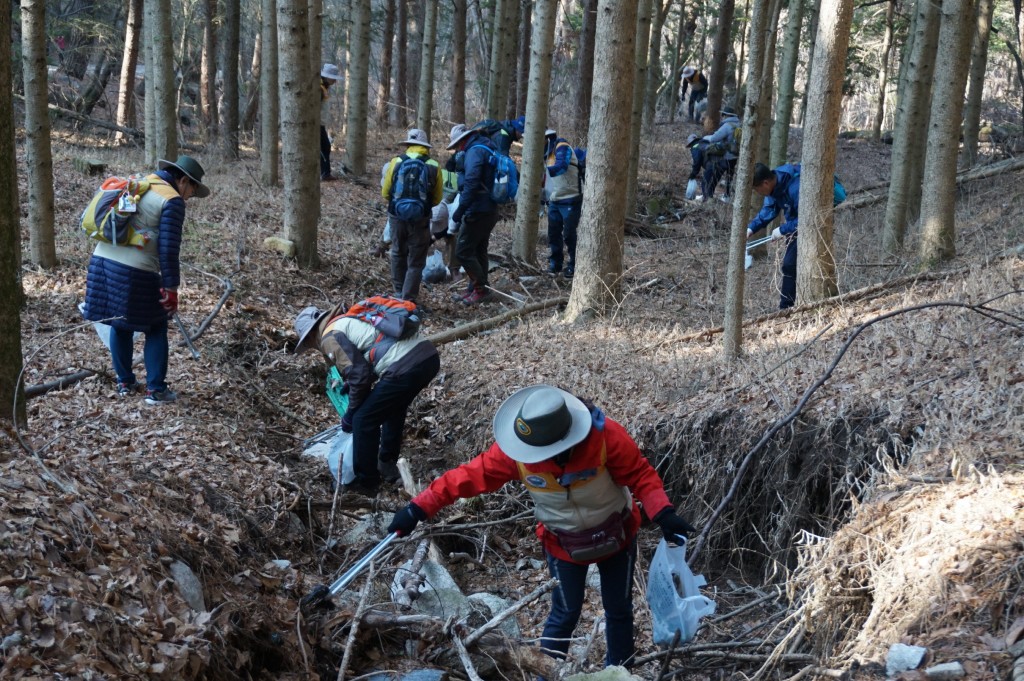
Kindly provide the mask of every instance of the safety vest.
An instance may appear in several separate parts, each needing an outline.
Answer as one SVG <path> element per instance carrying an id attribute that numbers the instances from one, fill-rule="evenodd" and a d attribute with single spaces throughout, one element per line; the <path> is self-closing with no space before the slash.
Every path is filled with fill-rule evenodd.
<path id="1" fill-rule="evenodd" d="M 579 169 L 578 160 L 574 151 L 568 143 L 563 141 L 557 144 L 555 148 L 547 158 L 547 166 L 552 166 L 555 162 L 555 152 L 560 147 L 568 147 L 570 154 L 570 163 L 566 172 L 554 177 L 548 176 L 545 180 L 548 200 L 552 202 L 562 201 L 577 198 L 580 194 Z"/>

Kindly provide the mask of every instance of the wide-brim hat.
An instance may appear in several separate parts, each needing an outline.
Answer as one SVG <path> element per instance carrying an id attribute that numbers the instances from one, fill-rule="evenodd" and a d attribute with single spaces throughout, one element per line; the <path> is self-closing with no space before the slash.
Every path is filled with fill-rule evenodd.
<path id="1" fill-rule="evenodd" d="M 341 79 L 341 74 L 338 66 L 329 63 L 325 63 L 322 68 L 320 75 L 320 77 L 336 81 Z"/>
<path id="2" fill-rule="evenodd" d="M 545 130 L 545 137 L 557 136 L 557 131 L 549 128 Z"/>
<path id="3" fill-rule="evenodd" d="M 310 306 L 303 309 L 298 315 L 295 320 L 294 325 L 295 330 L 299 338 L 294 350 L 294 354 L 299 354 L 309 349 L 313 346 L 314 337 L 311 332 L 317 328 L 324 316 L 328 314 L 329 310 L 322 311 L 314 306 Z"/>
<path id="4" fill-rule="evenodd" d="M 432 145 L 429 142 L 426 132 L 420 129 L 414 129 L 409 129 L 405 140 L 402 141 L 398 144 L 409 145 L 417 145 L 432 149 Z"/>
<path id="5" fill-rule="evenodd" d="M 693 66 L 686 66 L 682 72 L 682 77 L 689 78 L 693 76 L 696 72 L 696 68 Z"/>
<path id="6" fill-rule="evenodd" d="M 210 195 L 210 190 L 206 185 L 202 183 L 202 178 L 205 174 L 203 168 L 196 160 L 189 156 L 185 155 L 179 155 L 176 161 L 172 162 L 167 160 L 162 159 L 158 160 L 158 169 L 163 170 L 169 167 L 174 167 L 182 171 L 196 186 L 195 196 L 199 198 L 204 198 Z"/>
<path id="7" fill-rule="evenodd" d="M 730 106 L 726 106 L 721 109 L 720 114 L 730 116 L 737 116 L 736 110 Z"/>
<path id="8" fill-rule="evenodd" d="M 568 392 L 549 385 L 540 384 L 521 389 L 505 400 L 494 415 L 493 426 L 495 440 L 503 452 L 515 461 L 526 463 L 536 463 L 553 457 L 582 442 L 590 432 L 592 422 L 591 413 L 580 399 Z"/>
<path id="9" fill-rule="evenodd" d="M 446 149 L 450 150 L 455 148 L 458 144 L 475 132 L 472 128 L 464 128 L 457 136 L 456 134 L 458 126 L 454 126 L 451 132 L 451 140 Z"/>
<path id="10" fill-rule="evenodd" d="M 697 135 L 691 133 L 686 140 L 686 147 L 691 148 L 699 142 L 701 138 Z"/>

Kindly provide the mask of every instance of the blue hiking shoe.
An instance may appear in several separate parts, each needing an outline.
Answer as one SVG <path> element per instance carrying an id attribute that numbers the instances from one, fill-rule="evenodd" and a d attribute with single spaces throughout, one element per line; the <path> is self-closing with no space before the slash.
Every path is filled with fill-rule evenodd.
<path id="1" fill-rule="evenodd" d="M 161 391 L 148 390 L 146 395 L 145 402 L 150 405 L 157 405 L 165 403 L 175 402 L 177 399 L 177 394 L 169 389 Z"/>

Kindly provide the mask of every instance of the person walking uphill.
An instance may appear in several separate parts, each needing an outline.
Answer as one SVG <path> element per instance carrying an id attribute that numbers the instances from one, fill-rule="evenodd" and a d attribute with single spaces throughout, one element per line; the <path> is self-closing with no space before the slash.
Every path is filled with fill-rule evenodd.
<path id="1" fill-rule="evenodd" d="M 559 579 L 540 643 L 551 656 L 564 657 L 581 614 L 589 564 L 596 564 L 600 574 L 602 600 L 606 616 L 607 665 L 630 665 L 634 654 L 632 588 L 636 551 L 636 536 L 641 520 L 636 498 L 671 542 L 696 530 L 676 513 L 666 494 L 660 477 L 622 426 L 608 417 L 598 408 L 554 386 L 536 385 L 517 391 L 500 406 L 493 421 L 495 444 L 471 461 L 442 475 L 395 515 L 387 531 L 409 535 L 419 522 L 432 517 L 456 500 L 498 490 L 507 482 L 521 480 L 532 498 L 538 523 L 536 532 L 542 544 L 552 576 Z"/>
<path id="2" fill-rule="evenodd" d="M 168 320 L 178 309 L 178 288 L 180 284 L 179 254 L 187 200 L 192 197 L 208 197 L 211 191 L 202 181 L 204 170 L 195 159 L 182 154 L 173 162 L 159 159 L 157 172 L 146 177 L 150 188 L 139 198 L 131 225 L 140 238 L 141 246 L 98 243 L 89 261 L 83 314 L 87 320 L 111 325 L 110 349 L 119 395 L 128 396 L 139 388 L 132 366 L 134 332 L 145 333 L 144 360 L 146 372 L 146 403 L 154 405 L 175 401 L 178 397 L 166 384 L 169 351 L 168 340 Z"/>
<path id="3" fill-rule="evenodd" d="M 388 202 L 391 243 L 390 253 L 392 282 L 395 297 L 412 301 L 417 300 L 431 237 L 430 226 L 432 208 L 440 203 L 443 197 L 443 179 L 437 161 L 429 157 L 431 146 L 424 131 L 419 129 L 410 129 L 401 144 L 406 145 L 405 153 L 392 159 L 382 174 L 382 195 Z"/>
<path id="4" fill-rule="evenodd" d="M 773 170 L 758 162 L 754 169 L 752 184 L 754 191 L 764 197 L 763 207 L 747 226 L 747 240 L 767 226 L 784 210 L 786 221 L 771 232 L 772 240 L 787 239 L 787 246 L 781 267 L 782 280 L 779 309 L 785 309 L 794 306 L 796 297 L 797 251 L 797 238 L 799 207 L 799 165 L 787 164 L 780 166 Z"/>
<path id="5" fill-rule="evenodd" d="M 419 319 L 410 317 L 397 324 L 389 317 L 372 323 L 365 320 L 374 318 L 359 311 L 367 308 L 361 303 L 350 308 L 340 304 L 324 312 L 314 307 L 304 308 L 297 317 L 294 326 L 299 338 L 294 352 L 298 354 L 313 348 L 318 349 L 329 364 L 335 366 L 342 377 L 349 396 L 348 408 L 341 421 L 342 430 L 353 434 L 353 464 L 355 479 L 345 489 L 373 497 L 377 494 L 381 481 L 394 482 L 400 478 L 397 466 L 407 411 L 414 399 L 438 373 L 440 365 L 438 352 L 433 344 L 419 334 Z"/>
<path id="6" fill-rule="evenodd" d="M 320 181 L 332 181 L 337 179 L 332 173 L 330 156 L 332 143 L 331 139 L 327 132 L 326 123 L 329 116 L 329 88 L 339 80 L 341 76 L 338 67 L 333 64 L 324 64 L 320 73 L 321 81 L 320 86 L 321 100 L 320 127 Z"/>
<path id="7" fill-rule="evenodd" d="M 683 70 L 681 76 L 681 81 L 682 85 L 680 93 L 680 99 L 686 96 L 687 88 L 690 92 L 688 107 L 688 117 L 690 121 L 696 123 L 700 122 L 699 117 L 695 116 L 696 112 L 696 105 L 707 96 L 708 84 L 708 80 L 704 74 L 693 66 L 686 66 Z"/>
<path id="8" fill-rule="evenodd" d="M 568 256 L 564 271 L 565 278 L 570 279 L 574 277 L 577 229 L 581 214 L 582 200 L 582 186 L 579 173 L 579 161 L 572 146 L 553 129 L 547 129 L 546 134 L 546 172 L 544 176 L 545 195 L 548 203 L 548 237 L 550 254 L 548 272 L 555 275 L 562 271 L 566 251 Z"/>
<path id="9" fill-rule="evenodd" d="M 467 291 L 457 298 L 465 305 L 476 305 L 490 297 L 488 289 L 488 272 L 489 268 L 488 251 L 490 236 L 498 220 L 498 207 L 491 194 L 495 178 L 495 166 L 491 159 L 495 149 L 492 142 L 477 130 L 468 129 L 452 140 L 446 149 L 464 151 L 464 171 L 460 181 L 459 204 L 451 218 L 456 225 L 461 223 L 456 244 L 456 254 L 469 279 Z"/>

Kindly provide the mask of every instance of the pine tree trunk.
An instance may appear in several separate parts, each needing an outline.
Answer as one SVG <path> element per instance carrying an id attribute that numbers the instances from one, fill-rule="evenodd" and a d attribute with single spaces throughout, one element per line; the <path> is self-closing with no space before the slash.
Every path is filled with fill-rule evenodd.
<path id="1" fill-rule="evenodd" d="M 421 66 L 419 86 L 419 101 L 417 111 L 417 127 L 426 132 L 428 139 L 431 135 L 432 104 L 434 88 L 434 68 L 436 45 L 437 17 L 437 0 L 426 0 L 425 16 L 421 57 Z"/>
<path id="2" fill-rule="evenodd" d="M 452 33 L 452 47 L 453 51 L 452 70 L 452 101 L 450 117 L 453 122 L 465 122 L 466 116 L 466 61 L 467 53 L 466 49 L 467 35 L 467 0 L 453 0 Z"/>
<path id="3" fill-rule="evenodd" d="M 0 96 L 0 196 L 4 197 L 0 210 L 0 324 L 6 331 L 0 335 L 0 404 L 5 405 L 0 411 L 0 419 L 8 423 L 12 419 L 20 425 L 26 424 L 26 412 L 23 386 L 18 381 L 22 368 L 21 325 L 20 311 L 24 300 L 22 287 L 20 255 L 21 251 L 19 217 L 17 171 L 14 140 L 14 116 L 12 96 Z M 11 49 L 2 49 L 0 53 L 0 92 L 12 93 Z M 8 5 L 0 14 L 0 36 L 11 36 L 12 14 Z M 12 414 L 11 405 L 16 405 Z M 27 42 L 23 34 L 22 43 Z"/>
<path id="4" fill-rule="evenodd" d="M 883 226 L 883 245 L 886 253 L 897 254 L 902 248 L 907 224 L 913 221 L 912 215 L 916 215 L 918 208 L 913 202 L 915 180 L 918 184 L 921 180 L 915 169 L 916 145 L 923 145 L 924 137 L 918 133 L 927 131 L 926 124 L 930 102 L 927 96 L 937 46 L 939 17 L 937 8 L 931 0 L 918 0 L 911 56 L 908 62 L 904 91 L 900 98 L 891 159 L 891 172 L 888 198 Z"/>
<path id="5" fill-rule="evenodd" d="M 965 109 L 963 132 L 963 149 L 962 166 L 966 168 L 973 167 L 977 162 L 978 140 L 981 118 L 981 107 L 991 28 L 995 4 L 993 0 L 978 0 L 977 7 L 975 32 L 973 41 L 968 93 Z"/>
<path id="6" fill-rule="evenodd" d="M 117 111 L 115 121 L 121 127 L 132 128 L 136 127 L 135 96 L 136 74 L 139 58 L 139 45 L 142 16 L 142 0 L 127 0 L 128 10 L 125 31 L 125 39 L 119 85 Z M 124 143 L 128 141 L 128 136 L 124 133 L 118 132 L 115 138 L 118 143 Z"/>
<path id="7" fill-rule="evenodd" d="M 397 43 L 398 49 L 395 79 L 395 106 L 391 120 L 393 126 L 404 127 L 409 119 L 409 105 L 407 84 L 408 80 L 408 32 L 407 28 L 408 18 L 408 4 L 411 0 L 398 0 L 397 13 Z"/>
<path id="8" fill-rule="evenodd" d="M 814 302 L 838 294 L 833 244 L 833 194 L 837 139 L 842 109 L 843 85 L 854 0 L 823 0 L 812 72 L 808 87 L 808 123 L 805 129 L 801 159 L 800 188 L 799 242 L 797 274 L 797 304 Z"/>
<path id="9" fill-rule="evenodd" d="M 144 0 L 144 5 L 148 8 L 146 18 L 151 28 L 153 57 L 152 68 L 147 62 L 147 77 L 152 76 L 153 94 L 153 119 L 155 143 L 154 151 L 157 158 L 176 159 L 178 149 L 177 136 L 176 88 L 174 75 L 173 42 L 165 37 L 172 35 L 170 0 Z"/>
<path id="10" fill-rule="evenodd" d="M 781 0 L 771 0 L 770 5 L 769 24 L 766 29 L 765 44 L 765 57 L 763 63 L 762 83 L 759 106 L 765 115 L 760 124 L 755 158 L 760 162 L 771 158 L 771 134 L 774 123 L 772 101 L 775 85 L 775 52 L 777 40 L 778 26 L 782 4 Z"/>
<path id="11" fill-rule="evenodd" d="M 504 106 L 504 101 L 501 97 L 502 90 L 501 86 L 504 69 L 506 65 L 503 62 L 506 15 L 512 0 L 495 0 L 494 20 L 492 27 L 490 64 L 487 97 L 487 118 L 495 119 L 499 118 Z"/>
<path id="12" fill-rule="evenodd" d="M 513 232 L 512 252 L 515 257 L 530 264 L 535 263 L 541 186 L 545 169 L 544 152 L 550 89 L 552 56 L 556 15 L 558 0 L 537 0 L 533 19 L 532 54 L 529 89 L 526 112 L 526 126 L 523 143 L 522 176 L 517 201 L 516 217 Z"/>
<path id="13" fill-rule="evenodd" d="M 724 317 L 723 346 L 723 356 L 730 360 L 739 356 L 742 350 L 742 328 L 746 230 L 751 201 L 750 185 L 753 172 L 755 148 L 761 124 L 759 106 L 764 70 L 766 39 L 766 31 L 769 24 L 769 0 L 754 0 L 750 18 L 750 50 L 747 65 L 747 90 L 742 117 L 743 129 L 736 171 L 730 239 L 730 245 Z"/>
<path id="14" fill-rule="evenodd" d="M 21 0 L 23 71 L 25 102 L 25 123 L 28 178 L 28 216 L 30 232 L 30 249 L 32 262 L 47 269 L 57 265 L 54 231 L 54 198 L 52 157 L 50 139 L 50 126 L 47 97 L 48 93 L 46 51 L 46 0 Z"/>
<path id="15" fill-rule="evenodd" d="M 808 8 L 811 11 L 808 13 L 810 21 L 808 28 L 809 50 L 808 62 L 806 66 L 805 72 L 810 75 L 814 55 L 822 0 L 807 0 L 810 4 Z M 805 89 L 801 102 L 800 125 L 804 127 L 806 123 L 807 101 L 807 93 Z"/>
<path id="16" fill-rule="evenodd" d="M 378 128 L 383 128 L 387 125 L 389 118 L 389 110 L 391 102 L 391 72 L 393 63 L 396 10 L 395 0 L 384 0 L 385 15 L 382 39 L 382 46 L 378 88 L 377 93 L 377 107 L 376 116 Z M 455 35 L 456 49 L 457 50 L 459 36 Z M 464 44 L 465 39 L 463 23 L 463 34 L 461 38 Z M 464 87 L 464 73 L 463 75 L 463 89 Z M 466 0 L 458 0 L 464 3 Z"/>
<path id="17" fill-rule="evenodd" d="M 584 187 L 582 218 L 579 224 L 575 277 L 565 316 L 570 321 L 602 312 L 620 299 L 624 244 L 625 198 L 626 189 L 621 177 L 621 159 L 628 157 L 630 140 L 621 132 L 629 128 L 631 118 L 631 94 L 636 82 L 634 70 L 623 66 L 636 60 L 635 38 L 637 22 L 637 3 L 616 0 L 600 0 L 597 12 L 592 106 L 589 130 L 587 182 Z"/>
<path id="18" fill-rule="evenodd" d="M 360 176 L 366 174 L 367 148 L 368 67 L 370 34 L 370 0 L 352 0 L 351 8 L 352 24 L 350 43 L 350 65 L 347 86 L 346 165 L 352 173 Z"/>
<path id="19" fill-rule="evenodd" d="M 264 185 L 275 186 L 279 183 L 278 168 L 280 157 L 279 139 L 280 135 L 279 63 L 276 0 L 261 0 L 263 17 L 261 29 L 263 38 L 261 47 L 263 52 L 260 76 L 260 123 L 261 145 L 260 150 L 261 172 L 261 180 Z"/>
<path id="20" fill-rule="evenodd" d="M 260 81 L 262 66 L 262 30 L 256 34 L 249 76 L 246 80 L 246 105 L 242 117 L 241 128 L 247 131 L 253 130 L 260 101 Z M 260 24 L 266 23 L 261 19 Z"/>
<path id="21" fill-rule="evenodd" d="M 937 52 L 926 157 L 924 166 L 921 210 L 922 239 L 920 249 L 920 260 L 926 267 L 955 257 L 955 193 L 950 188 L 955 186 L 964 96 L 970 64 L 971 43 L 974 31 L 970 28 L 974 14 L 974 0 L 942 0 L 939 43 L 943 48 Z"/>
<path id="22" fill-rule="evenodd" d="M 770 166 L 775 167 L 786 162 L 788 154 L 788 139 L 795 93 L 795 76 L 798 63 L 804 0 L 790 0 L 782 54 L 780 62 L 777 91 L 778 95 L 776 115 L 771 134 Z"/>
<path id="23" fill-rule="evenodd" d="M 650 52 L 647 75 L 644 107 L 643 112 L 643 129 L 646 133 L 650 133 L 655 119 L 658 91 L 663 79 L 661 67 L 662 32 L 665 25 L 672 0 L 655 0 L 654 22 L 651 31 Z"/>
<path id="24" fill-rule="evenodd" d="M 218 120 L 218 113 L 216 103 L 216 57 L 217 53 L 216 26 L 216 14 L 217 4 L 216 0 L 203 0 L 204 11 L 203 16 L 203 45 L 201 55 L 200 78 L 200 108 L 204 139 L 208 140 L 215 137 Z"/>
<path id="25" fill-rule="evenodd" d="M 507 68 L 503 70 L 502 88 L 503 92 L 503 119 L 511 119 L 516 117 L 517 89 L 517 80 L 519 69 L 519 45 L 521 16 L 523 3 L 519 0 L 511 0 L 511 5 L 507 16 L 506 35 L 504 43 Z"/>
<path id="26" fill-rule="evenodd" d="M 522 12 L 519 25 L 519 48 L 516 99 L 513 118 L 526 111 L 528 97 L 531 59 L 532 7 L 532 2 L 526 1 L 521 3 Z"/>
<path id="27" fill-rule="evenodd" d="M 224 12 L 220 68 L 223 80 L 223 89 L 220 120 L 220 152 L 226 160 L 237 159 L 239 150 L 239 67 L 240 19 L 240 0 L 223 0 Z"/>
<path id="28" fill-rule="evenodd" d="M 895 0 L 888 0 L 885 18 L 885 27 L 878 79 L 878 101 L 871 132 L 871 139 L 879 141 L 884 118 L 893 39 L 893 20 L 895 8 Z"/>
<path id="29" fill-rule="evenodd" d="M 317 248 L 319 214 L 317 120 L 319 89 L 319 72 L 310 72 L 308 9 L 307 3 L 278 2 L 279 76 L 281 111 L 281 133 L 284 182 L 284 197 L 283 224 L 286 237 L 295 244 L 297 265 L 305 269 L 316 268 L 319 263 Z"/>
<path id="30" fill-rule="evenodd" d="M 707 107 L 704 119 L 704 131 L 709 134 L 714 132 L 721 123 L 721 111 L 724 100 L 724 89 L 729 56 L 732 50 L 730 39 L 735 6 L 735 0 L 721 0 L 712 51 L 711 69 L 707 74 L 708 82 Z"/>
<path id="31" fill-rule="evenodd" d="M 407 89 L 409 105 L 413 107 L 419 100 L 419 79 L 421 64 L 420 58 L 423 35 L 423 28 L 425 16 L 425 0 L 417 0 L 413 6 L 413 11 L 410 16 L 411 23 L 410 27 L 408 48 L 409 52 L 409 63 Z M 410 111 L 408 120 L 415 120 L 415 113 Z"/>
<path id="32" fill-rule="evenodd" d="M 156 111 L 154 82 L 155 78 L 153 24 L 150 17 L 151 0 L 143 0 L 143 10 L 144 14 L 143 27 L 144 83 L 144 137 L 146 165 L 155 169 L 159 155 L 157 151 Z"/>
<path id="33" fill-rule="evenodd" d="M 685 14 L 686 6 L 685 0 L 680 0 L 678 23 L 675 41 L 673 47 L 670 76 L 671 80 L 668 117 L 669 123 L 674 123 L 678 103 L 680 86 L 681 66 L 680 62 L 684 31 Z"/>
<path id="34" fill-rule="evenodd" d="M 322 46 L 323 24 L 323 0 L 308 0 L 309 25 L 310 41 L 309 55 L 310 59 L 310 70 L 315 73 L 319 73 L 323 65 L 322 54 L 323 50 Z"/>
<path id="35" fill-rule="evenodd" d="M 598 0 L 582 0 L 582 25 L 580 35 L 579 58 L 578 62 L 579 68 L 576 85 L 575 124 L 575 133 L 581 145 L 587 146 L 589 133 L 588 128 L 590 118 L 593 84 L 592 80 L 594 68 L 596 28 Z"/>
<path id="36" fill-rule="evenodd" d="M 639 0 L 638 15 L 636 29 L 634 66 L 635 70 L 635 83 L 632 93 L 632 114 L 630 128 L 629 160 L 626 177 L 627 192 L 626 197 L 626 215 L 631 217 L 635 215 L 637 210 L 637 199 L 639 166 L 645 86 L 648 68 L 649 47 L 653 0 Z"/>

